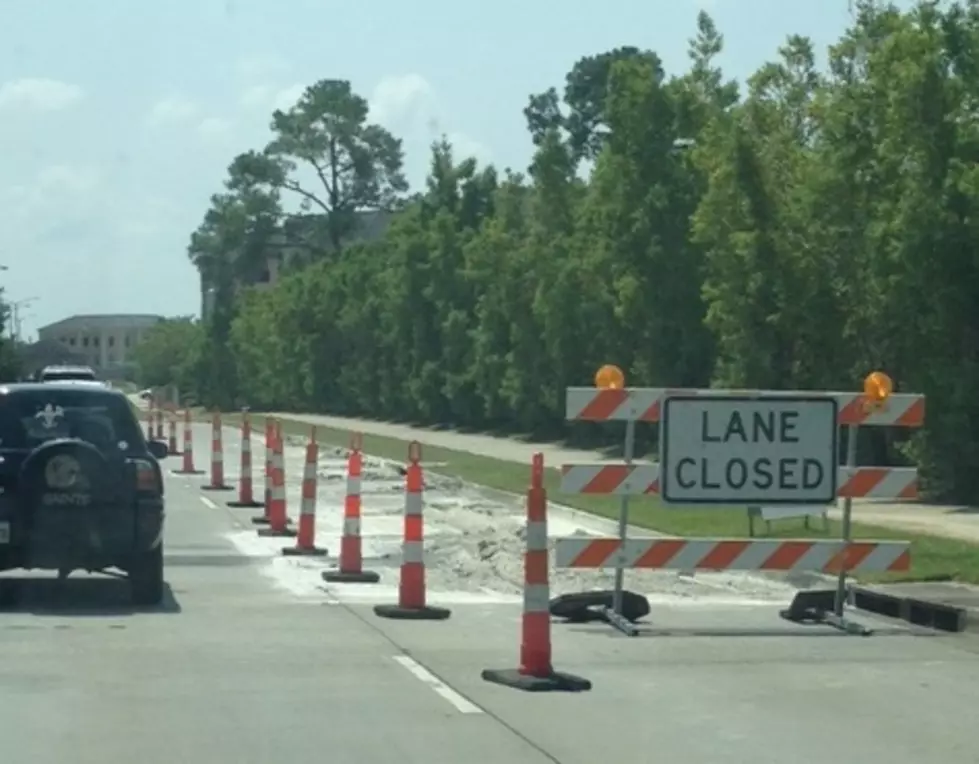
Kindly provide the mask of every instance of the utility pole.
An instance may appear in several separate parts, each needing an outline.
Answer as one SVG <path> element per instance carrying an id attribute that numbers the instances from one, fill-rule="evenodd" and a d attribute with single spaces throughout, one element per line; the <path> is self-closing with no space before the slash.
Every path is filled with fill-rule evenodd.
<path id="1" fill-rule="evenodd" d="M 20 342 L 22 335 L 22 309 L 28 306 L 40 298 L 36 297 L 31 297 L 13 302 L 9 306 L 11 311 L 10 316 L 10 327 L 12 339 L 16 342 Z"/>

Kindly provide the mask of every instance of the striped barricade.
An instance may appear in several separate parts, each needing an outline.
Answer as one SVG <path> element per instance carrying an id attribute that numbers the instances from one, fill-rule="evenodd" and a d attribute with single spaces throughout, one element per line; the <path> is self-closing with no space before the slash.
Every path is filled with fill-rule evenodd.
<path id="1" fill-rule="evenodd" d="M 760 540 L 657 538 L 632 538 L 624 542 L 611 538 L 568 537 L 555 539 L 555 567 L 566 569 L 611 569 L 616 568 L 691 571 L 818 572 L 832 574 L 841 572 L 905 572 L 910 567 L 910 543 L 903 541 L 871 541 L 845 542 L 833 540 Z"/>
<path id="2" fill-rule="evenodd" d="M 610 568 L 616 570 L 616 595 L 620 593 L 622 571 L 633 567 L 683 571 L 722 570 L 838 573 L 839 582 L 829 608 L 804 608 L 795 602 L 783 615 L 791 620 L 817 618 L 851 633 L 869 633 L 862 627 L 846 622 L 842 615 L 845 578 L 848 573 L 907 571 L 910 565 L 910 543 L 901 541 L 851 541 L 849 533 L 850 505 L 853 498 L 916 499 L 918 476 L 916 467 L 855 467 L 855 433 L 858 427 L 920 427 L 924 424 L 925 397 L 917 394 L 892 394 L 890 378 L 876 371 L 865 380 L 865 393 L 804 391 L 718 390 L 625 387 L 621 370 L 606 365 L 596 376 L 596 387 L 573 387 L 566 390 L 566 417 L 567 421 L 626 422 L 625 463 L 579 463 L 562 465 L 560 486 L 562 493 L 621 496 L 619 538 L 566 538 L 556 540 L 556 563 L 558 568 Z M 628 538 L 628 497 L 660 495 L 662 487 L 660 464 L 631 461 L 635 423 L 661 423 L 666 405 L 688 405 L 703 396 L 705 412 L 721 398 L 722 405 L 783 406 L 818 404 L 824 400 L 832 406 L 838 427 L 830 430 L 825 468 L 831 470 L 839 448 L 839 429 L 847 434 L 847 466 L 837 466 L 835 486 L 828 482 L 823 504 L 834 494 L 845 501 L 843 540 L 633 539 Z M 685 437 L 690 430 L 684 428 L 673 434 L 660 433 L 662 455 L 672 437 Z M 715 431 L 707 429 L 707 413 L 702 420 L 704 444 L 719 442 Z M 635 634 L 613 611 L 608 621 L 627 634 Z M 697 499 L 685 499 L 674 493 L 673 506 L 697 507 Z M 721 509 L 730 504 L 744 504 L 719 497 L 712 506 Z M 799 503 L 798 498 L 785 496 L 773 504 Z M 740 486 L 733 484 L 732 497 Z M 825 422 L 832 429 L 832 418 Z"/>
<path id="3" fill-rule="evenodd" d="M 631 465 L 600 463 L 583 464 L 563 465 L 562 469 L 560 489 L 562 493 L 571 494 L 634 496 L 659 494 L 660 465 L 639 463 Z M 837 495 L 841 498 L 881 498 L 912 499 L 917 497 L 917 469 L 892 467 L 840 467 L 838 471 L 838 488 Z"/>

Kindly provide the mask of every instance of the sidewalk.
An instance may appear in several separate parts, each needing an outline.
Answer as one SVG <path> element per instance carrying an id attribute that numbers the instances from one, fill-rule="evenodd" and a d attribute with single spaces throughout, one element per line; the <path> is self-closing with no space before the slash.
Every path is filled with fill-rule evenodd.
<path id="1" fill-rule="evenodd" d="M 403 440 L 416 440 L 425 445 L 470 453 L 503 461 L 526 464 L 535 452 L 543 452 L 548 467 L 557 468 L 561 463 L 582 462 L 616 462 L 596 452 L 571 449 L 550 443 L 531 443 L 496 436 L 412 427 L 400 424 L 322 415 L 274 413 L 275 417 L 344 430 L 356 430 L 369 434 Z M 856 500 L 853 506 L 854 519 L 862 523 L 979 543 L 979 511 L 961 507 L 923 504 Z M 832 519 L 841 519 L 841 509 L 830 509 Z"/>

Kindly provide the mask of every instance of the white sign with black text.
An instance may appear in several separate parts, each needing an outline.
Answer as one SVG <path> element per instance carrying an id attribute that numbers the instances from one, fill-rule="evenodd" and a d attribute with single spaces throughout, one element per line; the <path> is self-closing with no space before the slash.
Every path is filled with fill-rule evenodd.
<path id="1" fill-rule="evenodd" d="M 700 395 L 668 397 L 664 402 L 661 423 L 660 472 L 660 493 L 665 503 L 744 505 L 830 504 L 836 501 L 838 471 L 837 430 L 838 405 L 835 398 L 822 396 L 720 396 Z"/>

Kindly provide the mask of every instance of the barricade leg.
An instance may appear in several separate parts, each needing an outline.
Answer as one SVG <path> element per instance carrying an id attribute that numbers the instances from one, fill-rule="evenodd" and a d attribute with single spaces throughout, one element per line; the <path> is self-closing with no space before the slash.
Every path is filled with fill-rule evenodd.
<path id="1" fill-rule="evenodd" d="M 212 439 L 211 462 L 210 483 L 202 487 L 203 490 L 219 491 L 234 490 L 232 486 L 225 483 L 223 465 L 223 449 L 221 416 L 219 412 L 214 412 L 212 420 Z"/>
<path id="2" fill-rule="evenodd" d="M 318 451 L 314 427 L 311 432 L 310 439 L 307 445 L 302 488 L 302 492 L 296 544 L 292 547 L 282 548 L 282 554 L 289 556 L 323 556 L 327 555 L 327 550 L 316 546 L 315 539 L 316 503 Z"/>
<path id="3" fill-rule="evenodd" d="M 395 605 L 379 605 L 374 607 L 375 614 L 384 618 L 408 620 L 444 620 L 450 617 L 450 610 L 444 608 L 427 605 L 426 597 L 423 530 L 423 481 L 420 444 L 414 441 L 409 445 L 408 466 L 406 472 L 406 482 L 403 547 L 399 589 L 399 602 Z"/>
<path id="4" fill-rule="evenodd" d="M 359 433 L 352 436 L 351 443 L 351 452 L 348 458 L 347 485 L 344 507 L 344 515 L 339 564 L 338 569 L 322 572 L 322 578 L 325 582 L 338 583 L 379 583 L 380 577 L 378 573 L 363 569 L 361 530 L 361 519 L 362 437 Z"/>
<path id="5" fill-rule="evenodd" d="M 483 680 L 512 688 L 533 692 L 559 691 L 577 692 L 590 690 L 592 686 L 589 680 L 573 675 L 555 671 L 552 666 L 551 629 L 549 606 L 548 551 L 547 543 L 546 492 L 543 483 L 543 455 L 539 453 L 533 456 L 530 488 L 527 495 L 527 515 L 524 596 L 524 608 L 522 619 L 519 669 L 486 669 L 480 674 Z"/>
<path id="6" fill-rule="evenodd" d="M 238 499 L 227 502 L 229 507 L 246 507 L 251 508 L 265 506 L 260 502 L 255 501 L 253 494 L 251 448 L 251 426 L 248 411 L 242 411 L 241 434 L 240 467 Z"/>

